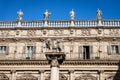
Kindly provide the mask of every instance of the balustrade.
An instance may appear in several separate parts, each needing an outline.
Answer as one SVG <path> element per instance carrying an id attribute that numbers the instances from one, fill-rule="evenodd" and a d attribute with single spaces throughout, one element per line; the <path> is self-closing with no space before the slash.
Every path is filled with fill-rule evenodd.
<path id="1" fill-rule="evenodd" d="M 36 20 L 31 21 L 27 20 L 29 21 L 21 21 L 21 26 L 18 26 L 18 22 L 16 21 L 0 21 L 0 28 L 10 28 L 13 27 L 11 28 L 18 27 L 44 27 L 44 22 L 45 21 L 41 20 L 36 21 L 38 20 L 34 21 Z M 98 26 L 98 21 L 96 20 L 75 20 L 73 21 L 74 23 L 74 27 L 94 27 Z M 47 20 L 48 27 L 70 27 L 71 21 L 69 20 Z M 102 25 L 105 26 L 109 27 L 112 26 L 112 27 L 116 26 L 120 26 L 120 20 L 102 20 Z"/>

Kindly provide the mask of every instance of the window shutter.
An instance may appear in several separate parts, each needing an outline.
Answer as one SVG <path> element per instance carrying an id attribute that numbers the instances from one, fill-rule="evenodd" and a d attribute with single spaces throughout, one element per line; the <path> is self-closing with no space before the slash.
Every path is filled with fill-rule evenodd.
<path id="1" fill-rule="evenodd" d="M 10 54 L 9 53 L 9 46 L 6 46 L 6 55 Z"/>
<path id="2" fill-rule="evenodd" d="M 23 46 L 23 54 L 26 54 L 26 48 L 27 50 L 26 46 Z"/>
<path id="3" fill-rule="evenodd" d="M 111 46 L 107 46 L 107 51 L 108 55 L 111 55 Z"/>
<path id="4" fill-rule="evenodd" d="M 78 58 L 81 59 L 82 59 L 83 50 L 83 46 L 79 46 L 78 51 Z"/>
<path id="5" fill-rule="evenodd" d="M 120 56 L 120 45 L 118 45 L 118 53 Z"/>
<path id="6" fill-rule="evenodd" d="M 33 46 L 33 54 L 36 54 L 36 46 Z"/>
<path id="7" fill-rule="evenodd" d="M 93 52 L 93 46 L 90 46 L 90 58 L 94 57 L 92 56 Z"/>

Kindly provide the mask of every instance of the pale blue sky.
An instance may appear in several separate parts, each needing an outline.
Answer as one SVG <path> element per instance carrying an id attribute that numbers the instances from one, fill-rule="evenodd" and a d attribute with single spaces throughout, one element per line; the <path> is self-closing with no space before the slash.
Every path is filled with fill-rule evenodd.
<path id="1" fill-rule="evenodd" d="M 69 11 L 70 13 L 71 9 L 74 9 L 76 15 L 75 19 L 96 19 L 96 12 L 99 7 L 102 11 L 103 15 L 102 14 L 103 19 L 120 19 L 120 0 L 0 0 L 0 20 L 16 20 L 17 18 L 17 11 L 21 8 L 24 13 L 23 18 L 23 20 L 43 20 L 43 14 L 47 8 L 51 13 L 52 13 L 49 19 L 52 20 L 68 20 L 70 19 L 69 15 Z"/>

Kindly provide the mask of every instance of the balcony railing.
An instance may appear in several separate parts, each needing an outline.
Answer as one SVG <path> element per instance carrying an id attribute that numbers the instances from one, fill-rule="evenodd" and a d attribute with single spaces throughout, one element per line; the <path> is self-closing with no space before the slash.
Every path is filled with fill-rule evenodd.
<path id="1" fill-rule="evenodd" d="M 98 54 L 96 53 L 93 54 L 95 55 L 91 54 L 89 59 L 83 59 L 83 55 L 78 53 L 65 53 L 66 57 L 66 60 L 120 60 L 120 54 L 112 55 L 107 54 L 109 53 L 103 53 L 98 56 Z M 0 60 L 46 60 L 46 57 L 44 53 L 36 53 L 31 56 L 31 58 L 28 57 L 27 54 L 23 53 L 16 53 L 18 54 L 12 53 L 8 53 L 10 54 L 5 55 L 7 54 L 0 54 Z"/>
<path id="2" fill-rule="evenodd" d="M 45 25 L 45 21 L 43 20 L 35 20 L 31 21 L 27 20 L 29 21 L 21 21 L 18 26 L 18 21 L 0 21 L 0 28 L 10 28 L 13 27 L 11 28 L 18 27 L 45 27 L 44 23 Z M 96 20 L 74 20 L 72 26 L 77 27 L 94 27 L 98 26 L 98 21 Z M 46 22 L 48 26 L 46 27 L 70 27 L 71 25 L 71 20 L 50 20 L 46 21 Z M 120 20 L 103 20 L 101 22 L 103 27 L 104 26 L 109 26 L 107 27 L 112 26 L 114 27 L 115 26 L 120 26 Z"/>

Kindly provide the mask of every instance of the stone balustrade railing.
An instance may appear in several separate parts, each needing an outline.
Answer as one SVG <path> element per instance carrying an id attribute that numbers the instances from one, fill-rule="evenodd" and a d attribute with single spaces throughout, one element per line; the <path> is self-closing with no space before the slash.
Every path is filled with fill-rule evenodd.
<path id="1" fill-rule="evenodd" d="M 72 24 L 73 22 L 72 27 L 97 27 L 98 25 L 98 21 L 96 20 L 72 20 L 74 21 L 68 20 L 47 20 L 46 23 L 47 23 L 47 27 L 70 27 L 71 26 L 71 22 Z M 31 21 L 27 20 L 29 21 L 20 21 L 22 22 L 14 21 L 0 21 L 0 28 L 4 28 L 17 27 L 45 27 L 45 21 L 43 20 L 35 20 Z M 109 26 L 107 27 L 112 26 L 114 27 L 115 25 L 115 27 L 118 26 L 120 26 L 120 20 L 102 20 L 101 22 L 102 26 Z M 19 22 L 19 26 L 18 24 Z"/>

